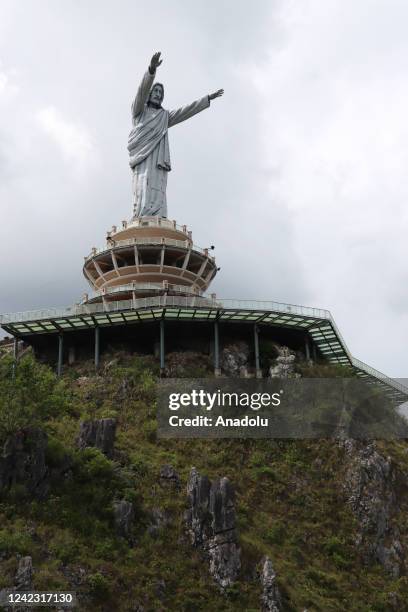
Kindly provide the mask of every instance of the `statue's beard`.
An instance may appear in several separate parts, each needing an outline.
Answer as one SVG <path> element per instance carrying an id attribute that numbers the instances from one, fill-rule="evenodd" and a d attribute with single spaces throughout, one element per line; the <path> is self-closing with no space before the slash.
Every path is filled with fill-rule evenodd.
<path id="1" fill-rule="evenodd" d="M 148 101 L 148 106 L 151 107 L 158 109 L 162 108 L 161 107 L 161 103 L 158 103 L 151 100 Z"/>

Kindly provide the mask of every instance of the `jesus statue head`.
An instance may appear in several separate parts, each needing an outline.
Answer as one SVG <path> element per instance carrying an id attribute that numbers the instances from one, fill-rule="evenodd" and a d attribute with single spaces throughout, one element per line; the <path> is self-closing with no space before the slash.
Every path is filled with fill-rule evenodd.
<path id="1" fill-rule="evenodd" d="M 147 102 L 148 106 L 151 106 L 155 108 L 160 108 L 163 101 L 164 95 L 164 88 L 163 84 L 156 82 L 153 86 L 149 94 L 149 97 Z"/>

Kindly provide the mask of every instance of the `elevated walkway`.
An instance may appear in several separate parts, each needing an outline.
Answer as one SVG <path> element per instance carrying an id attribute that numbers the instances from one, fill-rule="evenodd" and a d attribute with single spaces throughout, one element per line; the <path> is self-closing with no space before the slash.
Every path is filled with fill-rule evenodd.
<path id="1" fill-rule="evenodd" d="M 167 322 L 175 321 L 192 325 L 205 322 L 214 329 L 215 357 L 214 368 L 218 369 L 219 326 L 228 327 L 238 324 L 252 327 L 254 335 L 256 370 L 259 371 L 259 338 L 266 329 L 296 330 L 303 334 L 305 359 L 319 354 L 327 363 L 348 366 L 369 383 L 381 386 L 396 404 L 408 402 L 408 387 L 390 378 L 352 356 L 330 312 L 326 310 L 270 301 L 254 301 L 223 299 L 195 296 L 161 295 L 157 296 L 126 300 L 80 304 L 61 309 L 48 309 L 0 315 L 0 324 L 3 329 L 15 337 L 35 346 L 37 336 L 56 335 L 56 350 L 58 354 L 58 371 L 62 369 L 62 344 L 65 337 L 74 332 L 92 332 L 95 336 L 95 365 L 99 364 L 100 331 L 106 328 L 136 326 L 156 322 L 160 328 L 160 365 L 164 369 L 164 332 Z"/>

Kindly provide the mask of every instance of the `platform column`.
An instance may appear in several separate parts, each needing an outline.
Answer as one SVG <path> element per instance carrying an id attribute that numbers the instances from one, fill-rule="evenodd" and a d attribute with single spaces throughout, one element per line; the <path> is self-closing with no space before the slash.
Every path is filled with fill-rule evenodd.
<path id="1" fill-rule="evenodd" d="M 99 326 L 95 326 L 95 339 L 94 352 L 94 356 L 95 370 L 98 370 L 100 365 L 100 330 Z"/>
<path id="2" fill-rule="evenodd" d="M 311 357 L 310 352 L 310 348 L 308 336 L 306 336 L 305 341 L 305 351 L 306 361 L 310 361 Z"/>
<path id="3" fill-rule="evenodd" d="M 262 371 L 260 367 L 259 343 L 259 329 L 257 325 L 255 323 L 254 328 L 254 342 L 255 362 L 256 378 L 262 378 Z"/>
<path id="4" fill-rule="evenodd" d="M 58 355 L 57 372 L 57 376 L 61 376 L 62 372 L 63 364 L 63 335 L 61 332 L 58 337 Z"/>
<path id="5" fill-rule="evenodd" d="M 165 362 L 165 354 L 164 335 L 164 319 L 160 320 L 160 370 L 162 376 L 164 374 Z"/>
<path id="6" fill-rule="evenodd" d="M 18 351 L 18 338 L 15 337 L 14 339 L 13 346 L 13 360 L 14 358 L 12 369 L 12 377 L 15 378 L 16 369 L 17 365 Z"/>
<path id="7" fill-rule="evenodd" d="M 215 321 L 214 324 L 214 374 L 216 377 L 221 376 L 220 362 L 219 349 L 219 326 L 218 321 Z"/>

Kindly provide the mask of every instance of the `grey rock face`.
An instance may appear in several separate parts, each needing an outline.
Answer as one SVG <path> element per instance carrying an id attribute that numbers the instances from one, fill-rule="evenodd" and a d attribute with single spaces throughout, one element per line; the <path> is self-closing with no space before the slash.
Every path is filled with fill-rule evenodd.
<path id="1" fill-rule="evenodd" d="M 273 568 L 271 560 L 269 557 L 265 557 L 262 562 L 261 576 L 260 576 L 263 589 L 261 600 L 261 608 L 262 612 L 280 612 L 282 609 L 281 597 L 276 582 L 276 574 Z"/>
<path id="2" fill-rule="evenodd" d="M 25 556 L 20 559 L 17 571 L 15 577 L 15 585 L 17 591 L 24 590 L 32 590 L 32 581 L 33 569 L 32 560 L 31 556 Z"/>
<path id="3" fill-rule="evenodd" d="M 159 532 L 164 528 L 170 523 L 170 518 L 167 512 L 163 509 L 158 507 L 154 507 L 151 511 L 150 518 L 150 524 L 147 530 L 150 536 L 154 538 L 158 536 Z"/>
<path id="4" fill-rule="evenodd" d="M 212 518 L 212 528 L 215 534 L 233 530 L 235 527 L 235 509 L 234 505 L 235 497 L 235 492 L 228 478 L 223 477 L 212 484 L 210 491 L 210 511 Z"/>
<path id="5" fill-rule="evenodd" d="M 87 447 L 95 447 L 105 454 L 108 458 L 112 458 L 116 433 L 116 420 L 111 418 L 106 418 L 90 421 L 85 421 L 80 423 L 80 431 L 77 443 L 79 448 L 83 449 Z"/>
<path id="6" fill-rule="evenodd" d="M 223 348 L 220 355 L 220 366 L 225 375 L 232 377 L 240 377 L 246 370 L 248 365 L 250 350 L 248 344 L 242 341 L 239 341 L 228 345 Z"/>
<path id="7" fill-rule="evenodd" d="M 174 468 L 170 465 L 162 465 L 160 472 L 160 484 L 164 485 L 164 486 L 168 485 L 176 489 L 180 489 L 181 484 L 179 475 Z"/>
<path id="8" fill-rule="evenodd" d="M 31 556 L 28 556 L 20 558 L 14 581 L 14 586 L 6 588 L 0 590 L 0 602 L 8 601 L 8 598 L 11 594 L 22 591 L 31 591 L 33 587 L 32 582 L 33 568 Z M 22 612 L 29 609 L 26 606 L 22 607 L 14 607 L 2 606 L 1 609 L 8 610 L 16 610 L 16 612 Z"/>
<path id="9" fill-rule="evenodd" d="M 229 587 L 237 580 L 241 566 L 240 557 L 240 550 L 238 544 L 233 540 L 232 536 L 224 537 L 222 533 L 214 536 L 209 544 L 208 552 L 210 573 L 218 585 L 223 589 Z"/>
<path id="10" fill-rule="evenodd" d="M 388 573 L 395 578 L 399 577 L 402 567 L 404 555 L 397 528 L 390 522 L 397 505 L 396 494 L 396 475 L 393 463 L 389 457 L 385 458 L 376 449 L 374 443 L 361 442 L 356 440 L 347 439 L 342 444 L 346 451 L 349 464 L 345 481 L 345 489 L 348 497 L 348 501 L 359 523 L 356 544 L 360 549 L 364 560 L 368 562 L 374 560 L 382 564 Z"/>
<path id="11" fill-rule="evenodd" d="M 219 586 L 223 589 L 231 585 L 237 579 L 240 568 L 240 551 L 237 539 L 234 500 L 234 490 L 228 478 L 222 478 L 211 483 L 208 477 L 200 475 L 196 469 L 192 468 L 187 486 L 189 508 L 186 514 L 186 522 L 189 535 L 193 546 L 201 548 L 209 563 L 210 572 Z"/>
<path id="12" fill-rule="evenodd" d="M 115 528 L 117 535 L 129 540 L 131 539 L 131 535 L 134 518 L 134 511 L 133 504 L 125 500 L 121 500 L 114 503 L 114 514 Z"/>
<path id="13" fill-rule="evenodd" d="M 23 486 L 29 495 L 42 498 L 47 494 L 49 485 L 47 479 L 48 472 L 45 460 L 45 456 L 47 445 L 47 434 L 40 429 L 30 428 L 18 432 L 7 439 L 4 445 L 2 454 L 0 457 L 0 493 L 9 489 L 14 485 Z"/>
<path id="14" fill-rule="evenodd" d="M 201 476 L 195 468 L 192 468 L 187 486 L 187 491 L 189 507 L 186 516 L 186 521 L 193 546 L 202 546 L 211 536 L 211 516 L 209 508 L 211 483 L 207 476 Z"/>
<path id="15" fill-rule="evenodd" d="M 276 344 L 275 347 L 278 352 L 278 356 L 276 357 L 275 364 L 270 367 L 269 374 L 270 378 L 296 378 L 297 376 L 294 371 L 295 363 L 296 358 L 294 353 L 286 346 L 281 346 Z"/>

